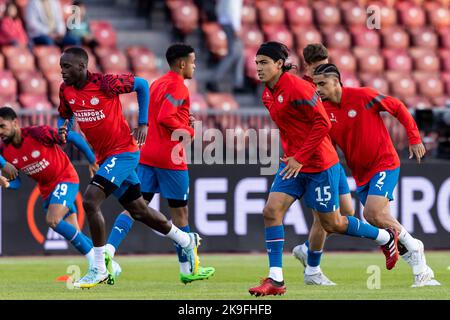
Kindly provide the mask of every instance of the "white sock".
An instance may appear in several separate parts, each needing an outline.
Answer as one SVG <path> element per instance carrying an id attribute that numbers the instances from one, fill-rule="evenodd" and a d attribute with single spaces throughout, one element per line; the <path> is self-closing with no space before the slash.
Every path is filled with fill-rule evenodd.
<path id="1" fill-rule="evenodd" d="M 379 233 L 377 237 L 374 241 L 379 245 L 384 245 L 388 243 L 390 239 L 390 235 L 387 231 L 383 229 L 379 229 Z"/>
<path id="2" fill-rule="evenodd" d="M 301 246 L 302 253 L 303 252 L 306 256 L 308 253 L 308 248 L 304 242 Z"/>
<path id="3" fill-rule="evenodd" d="M 274 280 L 279 282 L 283 281 L 283 277 L 282 268 L 278 267 L 270 267 L 269 274 L 269 278 L 270 278 Z"/>
<path id="4" fill-rule="evenodd" d="M 110 244 L 106 244 L 105 249 L 111 257 L 112 258 L 114 258 L 115 253 L 116 249 L 113 245 Z"/>
<path id="5" fill-rule="evenodd" d="M 85 256 L 87 259 L 89 268 L 93 267 L 94 265 L 95 256 L 94 255 L 94 250 L 92 249 L 87 253 L 86 252 Z"/>
<path id="6" fill-rule="evenodd" d="M 321 272 L 321 270 L 320 265 L 315 267 L 314 267 L 307 265 L 305 269 L 305 274 L 310 275 L 311 275 Z"/>
<path id="7" fill-rule="evenodd" d="M 173 224 L 172 225 L 171 229 L 169 232 L 166 236 L 177 243 L 182 247 L 184 248 L 188 246 L 190 242 L 191 241 L 188 233 L 184 232 L 178 228 Z"/>
<path id="8" fill-rule="evenodd" d="M 180 273 L 187 274 L 191 274 L 190 265 L 190 263 L 188 262 L 181 262 L 179 263 L 180 269 Z"/>
<path id="9" fill-rule="evenodd" d="M 100 246 L 102 247 L 94 247 L 94 267 L 101 273 L 105 273 L 106 271 L 105 259 L 104 254 L 105 250 L 105 246 Z"/>
<path id="10" fill-rule="evenodd" d="M 403 226 L 399 235 L 399 241 L 405 246 L 408 251 L 414 251 L 419 249 L 419 246 L 418 241 L 409 234 Z"/>

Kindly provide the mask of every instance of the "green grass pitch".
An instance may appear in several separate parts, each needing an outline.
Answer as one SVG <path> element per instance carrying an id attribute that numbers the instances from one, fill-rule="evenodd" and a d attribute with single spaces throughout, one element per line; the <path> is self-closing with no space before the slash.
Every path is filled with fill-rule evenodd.
<path id="1" fill-rule="evenodd" d="M 68 289 L 65 282 L 55 282 L 57 277 L 66 274 L 67 266 L 80 264 L 82 276 L 86 270 L 86 264 L 83 258 L 75 256 L 22 257 L 18 258 L 0 257 L 0 300 L 11 299 L 148 299 L 200 300 L 281 299 L 347 299 L 351 300 L 366 299 L 450 299 L 450 270 L 446 270 L 450 263 L 450 252 L 427 252 L 428 264 L 433 268 L 437 280 L 443 285 L 438 287 L 410 288 L 412 277 L 410 269 L 405 262 L 400 259 L 394 270 L 387 271 L 384 266 L 384 258 L 381 253 L 326 253 L 322 260 L 322 268 L 330 279 L 337 283 L 337 287 L 321 287 L 304 285 L 302 276 L 303 268 L 287 251 L 283 259 L 285 280 L 288 292 L 284 296 L 256 298 L 248 294 L 248 288 L 257 284 L 259 279 L 267 275 L 268 265 L 266 254 L 236 254 L 201 254 L 202 265 L 216 267 L 216 273 L 211 279 L 184 285 L 178 280 L 178 264 L 175 255 L 116 256 L 124 271 L 114 286 L 103 284 L 88 290 Z M 366 273 L 370 265 L 380 266 L 380 289 L 368 289 L 367 284 L 368 279 L 372 274 Z"/>

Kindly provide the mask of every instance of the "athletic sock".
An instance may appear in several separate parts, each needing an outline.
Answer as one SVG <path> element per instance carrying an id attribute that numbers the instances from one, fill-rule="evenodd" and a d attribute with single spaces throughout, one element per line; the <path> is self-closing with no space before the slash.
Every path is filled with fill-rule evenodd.
<path id="1" fill-rule="evenodd" d="M 116 219 L 107 241 L 106 249 L 108 253 L 111 257 L 114 257 L 116 251 L 125 237 L 126 237 L 132 226 L 134 221 L 133 219 L 124 213 L 120 213 Z"/>
<path id="2" fill-rule="evenodd" d="M 265 235 L 266 247 L 269 259 L 269 277 L 274 280 L 279 282 L 283 282 L 282 263 L 282 255 L 284 243 L 284 226 L 282 225 L 265 228 Z"/>

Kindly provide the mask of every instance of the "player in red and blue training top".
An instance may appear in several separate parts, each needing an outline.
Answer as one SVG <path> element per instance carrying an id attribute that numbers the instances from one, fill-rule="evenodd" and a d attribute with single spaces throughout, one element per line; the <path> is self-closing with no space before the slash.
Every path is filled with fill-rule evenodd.
<path id="1" fill-rule="evenodd" d="M 305 268 L 304 273 L 304 283 L 310 285 L 335 285 L 335 283 L 329 280 L 320 268 L 320 262 L 327 234 L 321 225 L 319 217 L 317 213 L 313 211 L 313 222 L 309 234 L 309 239 L 304 243 L 293 248 L 293 256 L 299 260 Z M 305 74 L 302 78 L 315 86 L 312 76 L 315 68 L 320 65 L 328 62 L 328 51 L 324 45 L 319 43 L 307 45 L 303 50 L 303 57 L 305 64 Z M 347 180 L 347 176 L 342 165 L 340 167 L 339 192 L 339 206 L 341 214 L 347 216 L 354 216 L 354 211 L 350 190 Z M 311 255 L 308 255 L 308 251 L 315 252 Z"/>
<path id="2" fill-rule="evenodd" d="M 340 168 L 337 154 L 328 135 L 331 125 L 317 92 L 311 84 L 288 72 L 293 66 L 285 64 L 289 53 L 286 46 L 277 42 L 266 42 L 257 50 L 256 61 L 258 77 L 266 85 L 262 95 L 262 100 L 269 112 L 272 119 L 278 126 L 284 152 L 284 156 L 271 188 L 263 213 L 265 228 L 265 237 L 270 269 L 269 276 L 262 281 L 261 285 L 249 289 L 250 294 L 258 296 L 284 294 L 286 289 L 284 283 L 282 269 L 282 256 L 284 241 L 283 217 L 293 203 L 304 196 L 307 206 L 318 212 L 322 225 L 327 232 L 343 234 L 363 238 L 368 238 L 383 246 L 385 253 L 388 269 L 393 268 L 398 258 L 398 253 L 396 243 L 397 235 L 394 231 L 379 229 L 367 224 L 352 216 L 341 216 L 339 210 L 339 194 L 338 189 Z"/>
<path id="3" fill-rule="evenodd" d="M 75 117 L 81 130 L 94 150 L 99 168 L 86 190 L 83 203 L 88 220 L 94 246 L 94 265 L 83 278 L 74 283 L 74 287 L 89 288 L 106 281 L 113 284 L 112 260 L 105 250 L 106 237 L 104 219 L 100 211 L 100 206 L 109 195 L 114 194 L 122 205 L 135 219 L 154 229 L 180 244 L 188 258 L 192 272 L 196 274 L 198 266 L 197 248 L 200 240 L 198 234 L 183 232 L 166 219 L 162 213 L 148 207 L 140 192 L 140 182 L 135 171 L 138 164 L 140 152 L 137 144 L 142 145 L 146 139 L 149 97 L 148 81 L 131 75 L 116 75 L 91 73 L 87 70 L 88 58 L 86 51 L 81 48 L 75 47 L 65 50 L 61 57 L 60 62 L 64 82 L 61 86 L 59 113 L 64 122 L 59 131 L 64 140 L 70 128 L 71 122 Z M 133 135 L 123 115 L 119 94 L 137 91 L 139 107 L 139 127 L 135 130 Z"/>
<path id="4" fill-rule="evenodd" d="M 37 126 L 21 128 L 18 123 L 17 116 L 13 109 L 3 106 L 0 110 L 0 137 L 3 142 L 0 159 L 0 168 L 7 166 L 13 166 L 29 176 L 38 183 L 39 190 L 44 202 L 43 207 L 46 214 L 46 221 L 49 226 L 73 244 L 75 248 L 87 258 L 89 265 L 93 264 L 94 256 L 92 243 L 90 239 L 80 231 L 77 221 L 75 201 L 78 192 L 79 182 L 78 175 L 68 157 L 60 147 L 62 143 L 57 131 L 47 126 Z M 85 154 L 89 161 L 91 170 L 95 170 L 95 156 L 85 140 L 76 132 L 71 132 L 67 139 L 74 144 Z M 0 175 L 0 185 L 5 188 L 17 189 L 21 186 L 20 177 L 10 180 Z"/>
<path id="5" fill-rule="evenodd" d="M 395 116 L 406 129 L 409 142 L 410 159 L 415 156 L 419 163 L 425 152 L 416 123 L 404 104 L 396 98 L 384 95 L 371 88 L 354 88 L 342 87 L 339 70 L 334 64 L 324 64 L 317 67 L 314 72 L 314 81 L 323 100 L 325 108 L 332 122 L 331 137 L 344 153 L 348 165 L 356 182 L 358 196 L 364 207 L 364 217 L 370 223 L 381 228 L 393 228 L 399 232 L 399 253 L 411 267 L 414 275 L 414 287 L 439 284 L 434 278 L 433 270 L 426 264 L 423 244 L 420 240 L 413 238 L 406 230 L 390 213 L 389 201 L 393 200 L 393 191 L 398 180 L 400 168 L 400 160 L 379 112 L 386 111 Z"/>
<path id="6" fill-rule="evenodd" d="M 183 145 L 177 137 L 183 136 L 187 139 L 182 143 L 190 142 L 195 134 L 190 122 L 194 120 L 189 111 L 190 103 L 188 90 L 183 79 L 191 79 L 195 69 L 195 56 L 194 49 L 190 46 L 182 43 L 170 46 L 165 54 L 170 67 L 170 71 L 155 81 L 150 88 L 150 99 L 148 123 L 149 129 L 146 142 L 142 148 L 139 164 L 137 170 L 138 177 L 141 183 L 141 190 L 145 200 L 150 203 L 155 193 L 159 193 L 168 200 L 169 211 L 175 226 L 186 232 L 190 232 L 188 217 L 188 208 L 189 178 L 187 165 L 185 159 L 185 150 Z M 180 280 L 185 284 L 193 281 L 206 279 L 215 273 L 215 269 L 211 267 L 200 267 L 197 273 L 191 272 L 189 263 L 180 246 L 175 243 L 180 267 Z M 112 258 L 120 243 L 125 238 L 132 225 L 133 219 L 125 212 L 119 215 L 117 219 L 106 248 Z"/>

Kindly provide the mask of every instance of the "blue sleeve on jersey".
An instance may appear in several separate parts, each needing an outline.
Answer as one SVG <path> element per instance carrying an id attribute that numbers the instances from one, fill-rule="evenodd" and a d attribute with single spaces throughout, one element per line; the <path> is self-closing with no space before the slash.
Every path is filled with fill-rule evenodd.
<path id="1" fill-rule="evenodd" d="M 0 156 L 0 168 L 3 168 L 6 164 L 7 162 L 6 161 L 2 156 L 1 154 Z"/>
<path id="2" fill-rule="evenodd" d="M 57 125 L 58 129 L 63 125 L 66 119 L 64 119 L 60 117 L 58 117 Z M 68 128 L 68 132 L 72 129 L 74 122 L 74 117 L 72 116 L 69 120 Z"/>
<path id="3" fill-rule="evenodd" d="M 88 160 L 90 164 L 94 164 L 96 160 L 94 152 L 84 138 L 78 133 L 74 131 L 70 131 L 67 136 L 67 141 L 73 143 L 85 156 Z"/>
<path id="4" fill-rule="evenodd" d="M 9 182 L 10 186 L 9 184 L 9 189 L 18 189 L 21 185 L 21 180 L 19 176 L 18 177 L 10 181 Z"/>
<path id="5" fill-rule="evenodd" d="M 138 123 L 139 125 L 144 124 L 148 124 L 148 110 L 150 98 L 149 87 L 148 81 L 144 79 L 139 77 L 135 77 L 134 85 L 133 90 L 137 93 L 137 97 L 139 108 L 139 116 Z"/>

